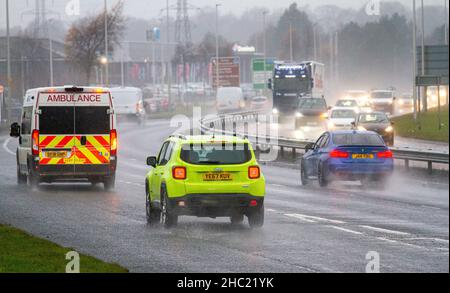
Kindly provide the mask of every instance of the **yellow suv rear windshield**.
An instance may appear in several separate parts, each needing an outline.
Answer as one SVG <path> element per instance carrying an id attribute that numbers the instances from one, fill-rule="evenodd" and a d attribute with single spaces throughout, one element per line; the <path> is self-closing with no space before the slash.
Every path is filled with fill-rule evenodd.
<path id="1" fill-rule="evenodd" d="M 198 165 L 234 165 L 248 163 L 252 158 L 252 154 L 248 143 L 213 143 L 203 144 L 197 143 L 195 144 L 186 144 L 182 146 L 180 158 L 186 163 Z"/>

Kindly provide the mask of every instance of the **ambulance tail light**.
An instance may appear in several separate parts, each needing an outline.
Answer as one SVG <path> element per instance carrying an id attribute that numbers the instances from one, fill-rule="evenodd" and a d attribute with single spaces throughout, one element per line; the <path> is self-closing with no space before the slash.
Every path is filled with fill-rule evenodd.
<path id="1" fill-rule="evenodd" d="M 38 156 L 39 154 L 39 131 L 35 129 L 32 133 L 32 155 L 34 156 Z"/>
<path id="2" fill-rule="evenodd" d="M 110 131 L 110 151 L 112 156 L 116 156 L 117 154 L 117 131 L 114 129 Z"/>

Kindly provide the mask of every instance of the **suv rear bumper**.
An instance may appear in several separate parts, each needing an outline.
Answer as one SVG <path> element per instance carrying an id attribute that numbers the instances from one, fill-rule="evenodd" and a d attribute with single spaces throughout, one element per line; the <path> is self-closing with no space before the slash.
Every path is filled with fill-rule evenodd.
<path id="1" fill-rule="evenodd" d="M 264 202 L 264 197 L 253 196 L 246 194 L 191 194 L 181 197 L 169 199 L 169 203 L 174 212 L 178 215 L 186 215 L 202 217 L 228 217 L 237 214 L 245 214 L 262 206 Z M 251 202 L 256 203 L 256 205 L 251 205 Z"/>

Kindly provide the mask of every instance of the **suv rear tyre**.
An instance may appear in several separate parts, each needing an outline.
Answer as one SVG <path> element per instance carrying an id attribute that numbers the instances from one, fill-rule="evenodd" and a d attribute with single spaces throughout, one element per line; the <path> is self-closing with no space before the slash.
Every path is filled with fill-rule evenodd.
<path id="1" fill-rule="evenodd" d="M 264 224 L 264 204 L 252 211 L 247 215 L 249 224 L 251 228 L 261 228 Z"/>

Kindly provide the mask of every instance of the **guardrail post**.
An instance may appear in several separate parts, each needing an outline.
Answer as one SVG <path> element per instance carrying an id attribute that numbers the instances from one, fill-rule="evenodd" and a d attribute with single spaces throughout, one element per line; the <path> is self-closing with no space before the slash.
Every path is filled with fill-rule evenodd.
<path id="1" fill-rule="evenodd" d="M 282 146 L 280 146 L 280 155 L 282 159 L 284 156 L 284 147 Z"/>
<path id="2" fill-rule="evenodd" d="M 405 161 L 405 168 L 408 172 L 410 168 L 409 161 L 407 158 Z"/>
<path id="3" fill-rule="evenodd" d="M 222 130 L 222 135 L 225 135 L 225 118 L 222 118 L 221 125 L 222 123 L 222 128 L 221 126 Z"/>
<path id="4" fill-rule="evenodd" d="M 433 171 L 432 166 L 433 163 L 430 161 L 428 163 L 428 173 L 431 175 Z"/>
<path id="5" fill-rule="evenodd" d="M 297 157 L 297 153 L 296 148 L 292 148 L 292 156 L 293 160 L 296 160 Z"/>

